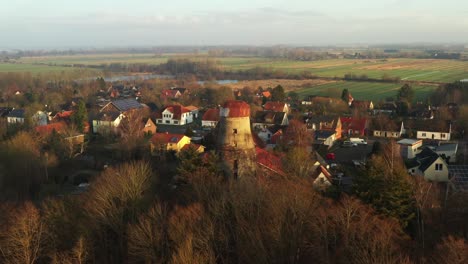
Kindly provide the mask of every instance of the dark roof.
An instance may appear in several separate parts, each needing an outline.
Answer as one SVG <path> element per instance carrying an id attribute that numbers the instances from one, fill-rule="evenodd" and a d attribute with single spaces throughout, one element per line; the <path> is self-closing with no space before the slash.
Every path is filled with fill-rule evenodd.
<path id="1" fill-rule="evenodd" d="M 281 112 L 263 111 L 257 111 L 255 115 L 254 121 L 255 123 L 259 123 L 274 124 L 281 125 L 284 118 L 286 114 L 285 112 Z"/>
<path id="2" fill-rule="evenodd" d="M 108 121 L 113 121 L 121 114 L 118 112 L 102 112 L 97 115 L 95 120 Z"/>
<path id="3" fill-rule="evenodd" d="M 152 102 L 148 103 L 145 104 L 149 107 L 149 108 L 151 112 L 154 112 L 159 110 L 158 106 L 154 103 Z"/>
<path id="4" fill-rule="evenodd" d="M 316 139 L 323 138 L 327 138 L 331 136 L 336 133 L 335 131 L 325 130 L 316 130 L 314 133 L 314 135 Z"/>
<path id="5" fill-rule="evenodd" d="M 25 110 L 23 109 L 14 109 L 6 116 L 9 117 L 24 118 L 25 112 Z"/>
<path id="6" fill-rule="evenodd" d="M 139 109 L 144 107 L 139 103 L 139 102 L 132 98 L 127 98 L 129 99 L 125 99 L 113 101 L 110 103 L 113 104 L 119 111 L 124 112 L 133 109 Z"/>
<path id="7" fill-rule="evenodd" d="M 283 129 L 284 129 L 288 126 L 276 125 L 276 124 L 272 126 L 267 128 L 272 134 L 274 134 L 280 130 Z"/>
<path id="8" fill-rule="evenodd" d="M 182 94 L 184 94 L 187 90 L 187 88 L 178 87 L 174 87 L 170 89 L 172 90 L 176 90 L 180 92 Z"/>
<path id="9" fill-rule="evenodd" d="M 220 117 L 220 110 L 216 108 L 209 108 L 211 109 L 207 109 L 205 113 L 203 115 L 202 120 L 205 121 L 219 121 Z"/>
<path id="10" fill-rule="evenodd" d="M 0 107 L 0 117 L 6 117 L 13 109 L 14 108 L 6 107 Z"/>
<path id="11" fill-rule="evenodd" d="M 425 131 L 442 132 L 448 133 L 450 129 L 451 122 L 450 121 L 440 120 L 441 119 L 425 120 L 417 119 L 415 120 L 411 120 L 405 121 L 405 128 L 408 129 L 421 131 Z"/>
<path id="12" fill-rule="evenodd" d="M 427 147 L 425 147 L 420 153 L 416 155 L 416 158 L 420 165 L 419 168 L 423 172 L 433 164 L 439 157 L 439 155 L 429 148 Z"/>

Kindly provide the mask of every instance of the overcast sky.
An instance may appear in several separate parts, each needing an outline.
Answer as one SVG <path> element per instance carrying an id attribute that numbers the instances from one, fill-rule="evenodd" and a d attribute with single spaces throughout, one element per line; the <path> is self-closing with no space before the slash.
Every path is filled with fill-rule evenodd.
<path id="1" fill-rule="evenodd" d="M 435 43 L 468 43 L 468 1 L 462 0 L 276 0 L 163 0 L 0 0 L 0 48 L 51 48 L 129 46 L 186 45 L 270 45 L 277 44 L 310 45 L 400 43 L 430 42 Z"/>

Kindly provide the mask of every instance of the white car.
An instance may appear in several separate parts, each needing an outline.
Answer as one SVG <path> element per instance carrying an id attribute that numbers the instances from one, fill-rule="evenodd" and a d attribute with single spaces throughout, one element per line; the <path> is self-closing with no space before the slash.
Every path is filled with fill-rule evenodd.
<path id="1" fill-rule="evenodd" d="M 344 141 L 342 145 L 342 147 L 356 147 L 357 145 L 358 144 L 350 141 Z"/>

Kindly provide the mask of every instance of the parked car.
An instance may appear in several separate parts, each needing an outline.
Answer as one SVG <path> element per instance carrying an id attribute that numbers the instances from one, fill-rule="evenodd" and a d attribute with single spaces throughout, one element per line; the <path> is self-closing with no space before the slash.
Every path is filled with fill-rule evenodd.
<path id="1" fill-rule="evenodd" d="M 356 138 L 350 138 L 349 141 L 350 141 L 357 144 L 363 145 L 367 145 L 367 143 L 364 139 Z"/>
<path id="2" fill-rule="evenodd" d="M 326 154 L 326 159 L 329 160 L 335 160 L 336 156 L 335 158 L 335 153 L 330 153 Z"/>
<path id="3" fill-rule="evenodd" d="M 356 147 L 357 145 L 358 144 L 350 141 L 344 141 L 342 145 L 342 147 Z"/>

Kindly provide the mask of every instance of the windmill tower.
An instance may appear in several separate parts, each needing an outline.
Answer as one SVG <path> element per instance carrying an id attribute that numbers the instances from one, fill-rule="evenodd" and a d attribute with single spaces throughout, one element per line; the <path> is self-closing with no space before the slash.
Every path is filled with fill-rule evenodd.
<path id="1" fill-rule="evenodd" d="M 228 177 L 237 178 L 245 176 L 254 175 L 255 171 L 255 165 L 256 151 L 251 131 L 250 120 L 250 107 L 246 102 L 232 100 L 226 102 L 220 109 L 220 120 L 218 124 L 217 139 L 216 150 L 222 161 L 222 166 L 223 170 Z"/>

